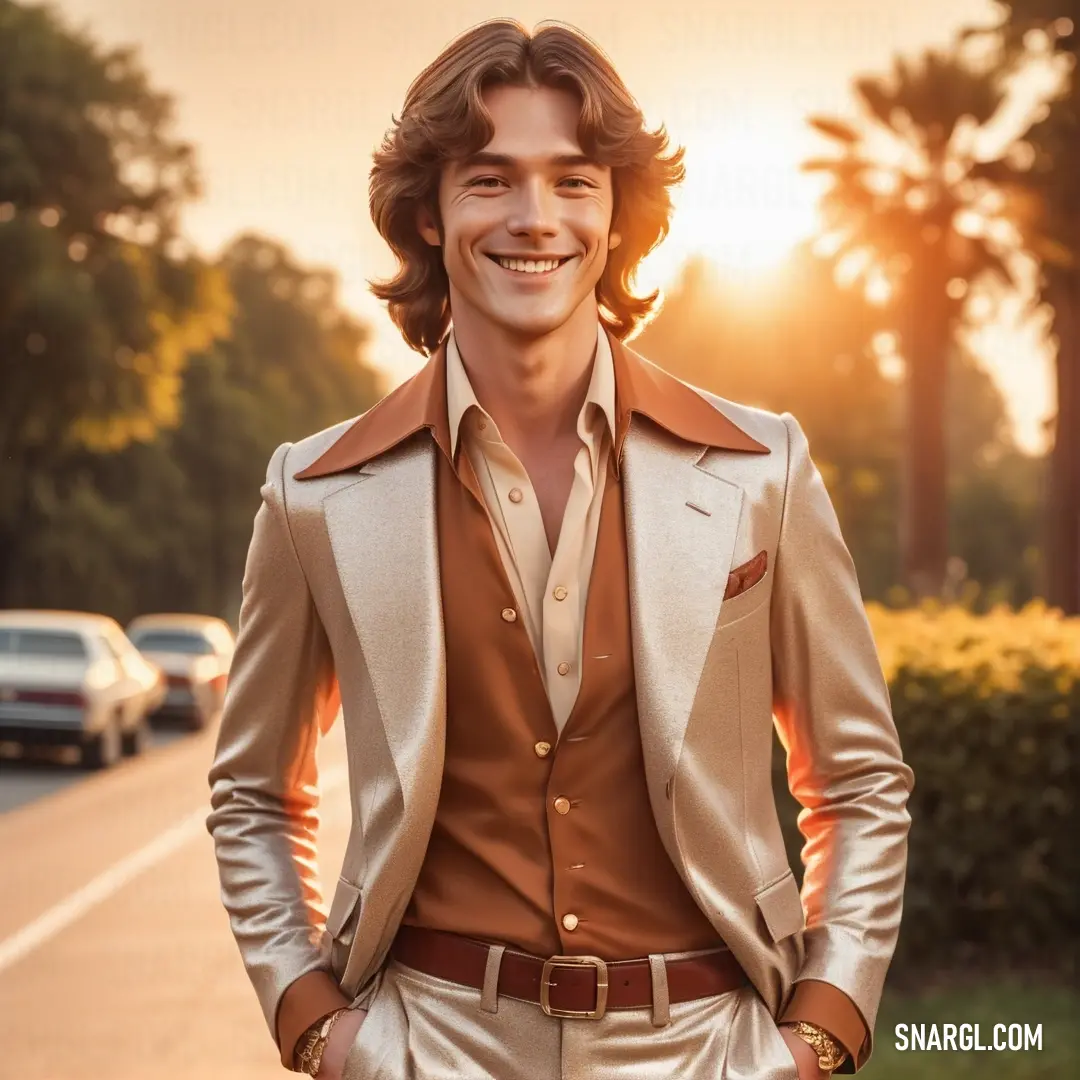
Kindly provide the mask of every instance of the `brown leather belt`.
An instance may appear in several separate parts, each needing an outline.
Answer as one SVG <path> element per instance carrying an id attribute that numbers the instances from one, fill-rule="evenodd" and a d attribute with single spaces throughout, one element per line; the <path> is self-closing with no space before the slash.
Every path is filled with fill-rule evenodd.
<path id="1" fill-rule="evenodd" d="M 626 960 L 607 963 L 600 958 L 588 956 L 556 956 L 546 960 L 506 949 L 500 963 L 497 993 L 538 1004 L 550 1016 L 599 1018 L 608 1010 L 643 1008 L 652 1006 L 652 979 L 649 959 Z M 395 958 L 410 968 L 478 990 L 483 988 L 490 944 L 450 933 L 402 925 L 390 951 Z M 703 956 L 665 960 L 669 1001 L 673 1004 L 728 992 L 748 983 L 747 977 L 730 951 L 723 949 Z"/>

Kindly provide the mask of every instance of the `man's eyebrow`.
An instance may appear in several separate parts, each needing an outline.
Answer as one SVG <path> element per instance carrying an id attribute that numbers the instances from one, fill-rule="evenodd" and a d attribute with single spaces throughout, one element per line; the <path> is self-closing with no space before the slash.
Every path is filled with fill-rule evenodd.
<path id="1" fill-rule="evenodd" d="M 478 151 L 462 160 L 460 164 L 465 168 L 484 165 L 498 167 L 513 168 L 520 164 L 520 160 L 509 155 L 495 153 L 487 151 Z M 576 167 L 587 166 L 598 167 L 598 163 L 586 154 L 572 153 L 553 156 L 544 161 L 548 164 L 565 167 Z"/>

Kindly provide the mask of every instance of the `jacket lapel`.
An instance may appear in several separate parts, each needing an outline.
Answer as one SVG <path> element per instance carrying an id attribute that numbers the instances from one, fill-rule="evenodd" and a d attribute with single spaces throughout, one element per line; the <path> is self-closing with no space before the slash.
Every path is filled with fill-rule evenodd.
<path id="1" fill-rule="evenodd" d="M 706 447 L 689 445 L 649 422 L 634 420 L 626 437 L 622 462 L 626 516 L 633 651 L 640 727 L 647 774 L 655 808 L 665 804 L 660 794 L 674 775 L 701 676 L 716 626 L 734 553 L 744 491 L 702 466 L 710 451 Z"/>
<path id="2" fill-rule="evenodd" d="M 406 815 L 434 816 L 440 786 L 430 779 L 442 775 L 445 726 L 445 652 L 442 626 L 435 496 L 435 444 L 429 439 L 407 441 L 366 466 L 355 481 L 330 494 L 323 503 L 333 555 L 400 782 Z"/>

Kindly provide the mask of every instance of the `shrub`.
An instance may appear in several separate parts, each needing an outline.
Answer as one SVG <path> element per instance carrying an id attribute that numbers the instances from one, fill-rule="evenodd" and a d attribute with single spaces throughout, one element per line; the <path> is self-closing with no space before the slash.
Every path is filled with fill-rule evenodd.
<path id="1" fill-rule="evenodd" d="M 904 755 L 916 776 L 909 807 L 912 818 L 904 919 L 894 964 L 895 972 L 953 971 L 960 967 L 995 970 L 1050 969 L 1067 978 L 1076 972 L 1078 865 L 1076 828 L 1077 746 L 1080 723 L 1080 623 L 1036 601 L 1017 612 L 997 607 L 985 616 L 931 603 L 897 612 L 872 604 L 867 607 L 890 693 Z M 787 791 L 782 754 L 778 754 L 774 779 L 793 866 L 802 843 L 793 819 L 797 808 Z"/>

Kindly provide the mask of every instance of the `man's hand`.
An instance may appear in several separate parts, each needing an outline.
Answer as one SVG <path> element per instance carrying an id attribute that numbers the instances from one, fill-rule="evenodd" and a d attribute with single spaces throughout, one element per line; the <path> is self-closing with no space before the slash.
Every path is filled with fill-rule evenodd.
<path id="1" fill-rule="evenodd" d="M 818 1054 L 808 1043 L 785 1026 L 780 1026 L 779 1030 L 797 1065 L 799 1080 L 828 1080 L 831 1074 L 821 1069 L 818 1063 Z M 336 1029 L 331 1034 L 336 1034 Z"/>
<path id="2" fill-rule="evenodd" d="M 318 1072 L 315 1080 L 341 1080 L 348 1054 L 366 1017 L 367 1010 L 359 1008 L 347 1011 L 339 1017 L 331 1030 Z"/>

